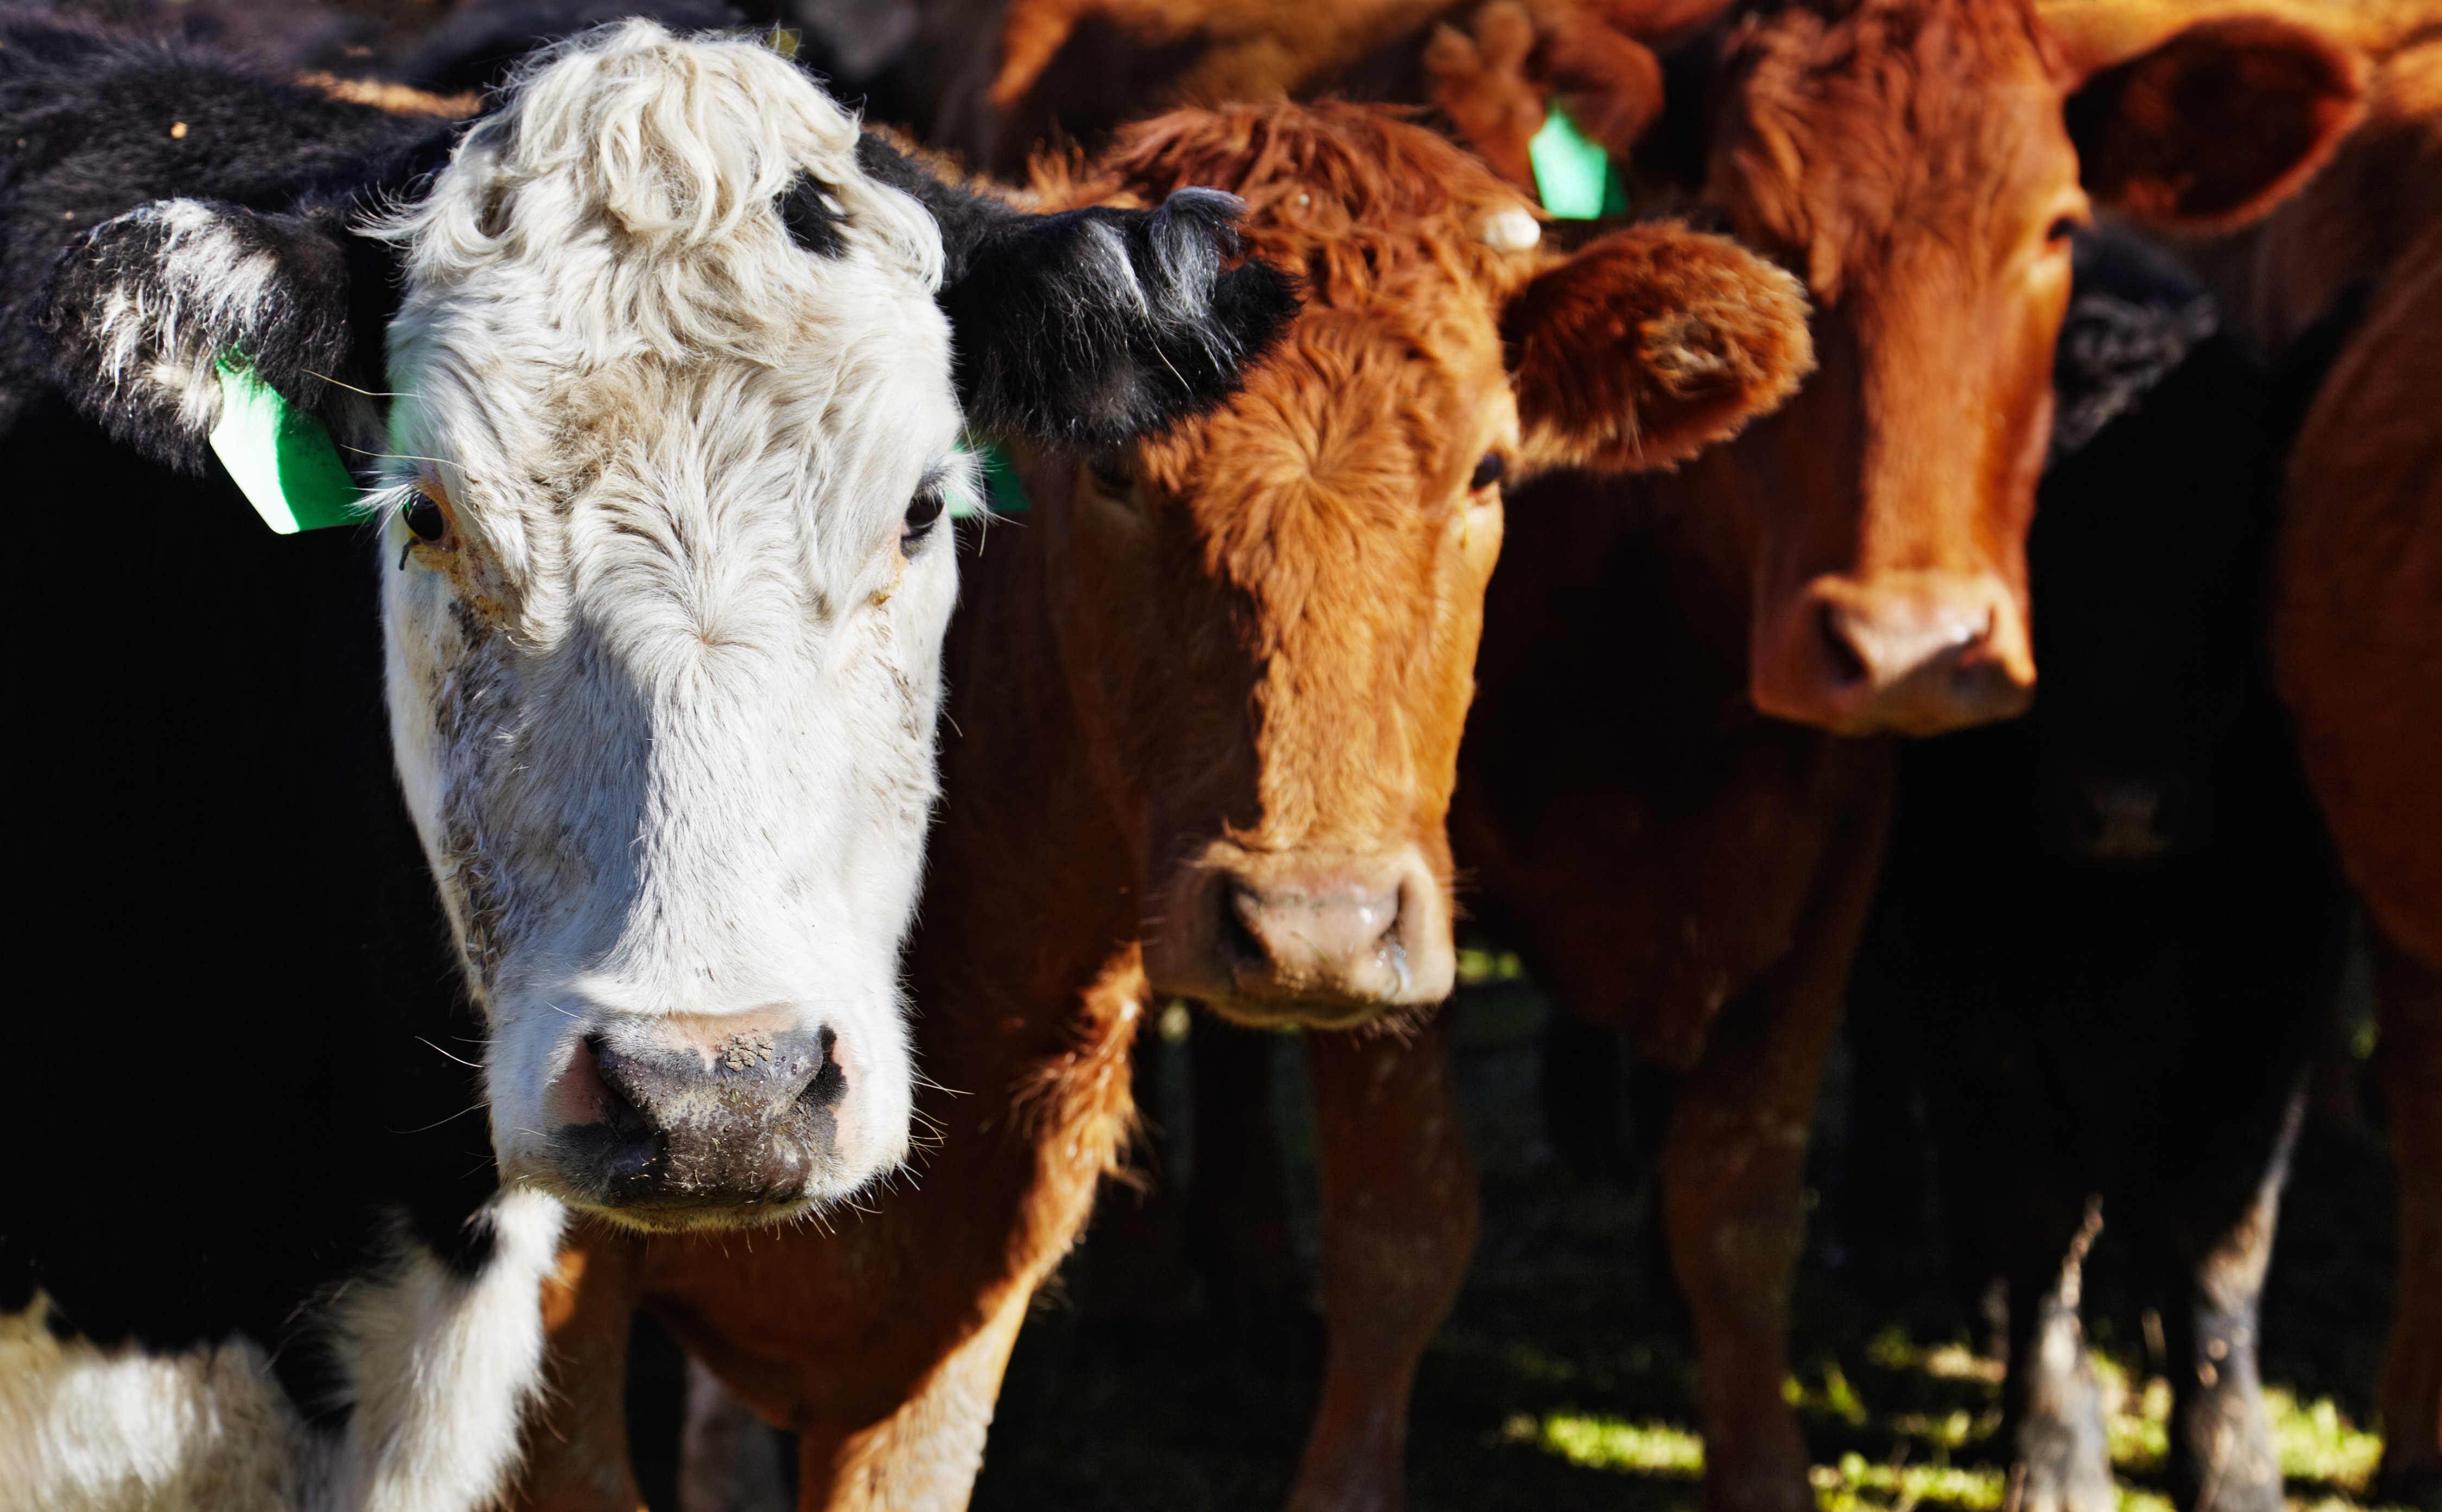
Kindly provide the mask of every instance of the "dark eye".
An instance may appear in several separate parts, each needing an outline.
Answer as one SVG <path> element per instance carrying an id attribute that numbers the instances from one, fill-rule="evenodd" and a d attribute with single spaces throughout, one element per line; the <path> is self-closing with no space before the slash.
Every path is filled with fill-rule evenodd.
<path id="1" fill-rule="evenodd" d="M 1468 488 L 1470 492 L 1478 492 L 1500 481 L 1503 473 L 1504 464 L 1503 457 L 1497 453 L 1486 453 L 1478 463 L 1470 478 Z"/>
<path id="2" fill-rule="evenodd" d="M 2081 223 L 2076 217 L 2065 214 L 2056 218 L 2048 228 L 2047 236 L 2049 241 L 2056 245 L 2068 242 L 2081 228 Z"/>
<path id="3" fill-rule="evenodd" d="M 1107 494 L 1125 497 L 1133 488 L 1132 460 L 1124 453 L 1096 453 L 1089 461 L 1089 467 L 1097 482 Z"/>
<path id="4" fill-rule="evenodd" d="M 447 519 L 438 501 L 427 494 L 416 492 L 403 504 L 400 511 L 402 521 L 417 540 L 428 544 L 439 541 L 447 530 Z"/>
<path id="5" fill-rule="evenodd" d="M 925 537 L 943 515 L 945 505 L 943 497 L 939 491 L 926 490 L 912 501 L 903 518 L 901 535 L 902 542 L 918 540 Z"/>

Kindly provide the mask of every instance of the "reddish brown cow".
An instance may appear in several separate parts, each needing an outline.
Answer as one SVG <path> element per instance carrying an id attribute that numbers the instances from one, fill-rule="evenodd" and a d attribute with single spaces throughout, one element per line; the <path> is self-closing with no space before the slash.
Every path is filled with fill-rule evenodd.
<path id="1" fill-rule="evenodd" d="M 1521 496 L 1491 599 L 1451 831 L 1487 922 L 1519 947 L 1543 986 L 1580 1014 L 1628 1027 L 1641 1052 L 1686 1074 L 1664 1157 L 1666 1229 L 1701 1343 L 1710 1507 L 1810 1506 L 1805 1450 L 1781 1393 L 1788 1281 L 1802 1232 L 1798 1185 L 1814 1088 L 1878 860 L 1886 811 L 1887 747 L 1857 737 L 1931 733 L 2015 713 L 2032 693 L 2022 545 L 2050 425 L 2050 356 L 2068 291 L 2068 234 L 2094 197 L 2174 226 L 2230 227 L 2260 212 L 2306 176 L 2354 118 L 2361 87 L 2357 54 L 2302 24 L 2259 16 L 2157 19 L 2142 27 L 2051 28 L 2023 0 L 1833 0 L 1758 7 L 1679 42 L 1690 7 L 1657 4 L 1649 30 L 1618 0 L 1604 19 L 1669 51 L 1673 89 L 1633 193 L 1639 204 L 1698 204 L 1808 279 L 1821 370 L 1785 410 L 1673 474 L 1625 481 L 1557 478 Z M 1569 64 L 1553 30 L 1523 54 L 1485 29 L 1498 5 L 1470 13 L 1476 70 L 1444 31 L 1438 78 L 1529 91 L 1537 110 Z M 1324 1148 L 1325 1215 L 1381 1202 L 1412 1171 L 1405 1159 L 1367 1170 Z M 1391 1505 L 1390 1479 L 1326 1483 L 1310 1456 L 1293 1505 Z M 1379 1108 L 1364 1121 L 1383 1152 L 1430 1145 L 1437 1130 L 1402 1135 Z M 1425 1086 L 1448 1077 L 1431 1044 L 1400 1066 Z"/>
<path id="2" fill-rule="evenodd" d="M 1021 458 L 1031 511 L 977 537 L 950 646 L 941 822 L 910 958 L 920 1066 L 942 1087 L 920 1102 L 939 1139 L 916 1185 L 839 1226 L 744 1246 L 589 1237 L 552 1303 L 567 1408 L 538 1435 L 531 1505 L 629 1508 L 609 1373 L 635 1295 L 748 1404 L 801 1433 L 805 1506 L 962 1506 L 1008 1353 L 1033 1289 L 1079 1231 L 1130 1124 L 1129 1047 L 1154 994 L 1194 993 L 1239 1020 L 1336 1024 L 1412 1009 L 1405 1035 L 1309 1035 L 1334 1170 L 1402 1171 L 1396 1190 L 1334 1211 L 1330 1383 L 1308 1474 L 1396 1494 L 1403 1403 L 1419 1352 L 1453 1296 L 1471 1246 L 1475 1206 L 1448 1077 L 1433 1007 L 1451 989 L 1447 813 L 1487 583 L 1503 531 L 1503 479 L 1556 465 L 1628 468 L 1680 461 L 1789 392 L 1811 361 L 1796 281 L 1722 239 L 1662 224 L 1612 234 L 1567 257 L 1541 250 L 1523 197 L 1435 135 L 1360 106 L 1277 106 L 1173 115 L 1135 130 L 1096 168 L 1037 174 L 1033 197 L 1046 208 L 1157 199 L 1168 185 L 1215 185 L 1244 196 L 1250 253 L 1305 273 L 1307 301 L 1276 352 L 1225 410 L 1126 452 Z"/>
<path id="3" fill-rule="evenodd" d="M 2362 892 L 2376 935 L 2381 1036 L 2378 1063 L 2386 1090 L 2397 1183 L 2397 1311 L 2378 1399 L 2387 1440 L 2374 1493 L 2382 1500 L 2442 1506 L 2442 355 L 2433 338 L 2442 326 L 2442 43 L 2425 43 L 2392 57 L 2378 77 L 2367 120 L 2323 176 L 2268 229 L 2257 273 L 2268 335 L 2287 341 L 2359 280 L 2370 281 L 2362 317 L 2309 413 L 2292 455 L 2277 570 L 2273 634 L 2276 676 L 2294 715 L 2303 755 L 2350 878 Z"/>

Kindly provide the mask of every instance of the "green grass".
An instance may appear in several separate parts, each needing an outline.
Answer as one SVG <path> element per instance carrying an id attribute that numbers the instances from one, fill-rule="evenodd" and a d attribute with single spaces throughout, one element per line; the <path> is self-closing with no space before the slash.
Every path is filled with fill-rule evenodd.
<path id="1" fill-rule="evenodd" d="M 1410 1501 L 1414 1512 L 1694 1512 L 1704 1450 L 1696 1428 L 1695 1362 L 1681 1308 L 1661 1278 L 1648 1192 L 1575 1178 L 1541 1153 L 1532 1088 L 1540 999 L 1516 976 L 1515 961 L 1469 953 L 1457 1022 L 1463 1102 L 1485 1195 L 1481 1243 L 1463 1297 L 1423 1362 L 1411 1418 Z M 1192 1305 L 1186 1321 L 1120 1347 L 1082 1327 L 1077 1261 L 1062 1290 L 1038 1309 L 1020 1339 L 974 1505 L 982 1512 L 1267 1511 L 1281 1504 L 1294 1472 L 1318 1386 L 1320 1353 L 1311 1333 L 1227 1329 Z M 1838 1216 L 1827 1200 L 1796 1280 L 1788 1394 L 1816 1461 L 1811 1477 L 1823 1512 L 1996 1512 L 2007 1492 L 1996 1444 L 2000 1369 L 1970 1347 L 1972 1334 L 1936 1254 L 1901 1302 L 1876 1301 L 1831 1263 L 1824 1239 Z M 2306 1150 L 2293 1182 L 2265 1317 L 2268 1401 L 2294 1512 L 2355 1512 L 2379 1448 L 2360 1423 L 2389 1307 L 2384 1191 L 2342 1155 Z M 2170 1512 L 2164 1470 L 2168 1388 L 2146 1375 L 2138 1299 L 2108 1227 L 2088 1268 L 2089 1312 L 2123 1512 Z M 1313 1171 L 1298 1041 L 1276 1039 L 1275 1094 L 1304 1260 L 1313 1264 Z M 1183 1062 L 1164 1067 L 1169 1085 L 1184 1087 Z M 1826 1105 L 1836 1110 L 1840 1066 L 1834 1065 Z"/>

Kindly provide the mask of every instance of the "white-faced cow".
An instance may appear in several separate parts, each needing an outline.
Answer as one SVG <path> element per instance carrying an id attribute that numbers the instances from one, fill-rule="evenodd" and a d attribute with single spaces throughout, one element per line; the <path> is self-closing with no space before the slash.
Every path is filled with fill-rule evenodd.
<path id="1" fill-rule="evenodd" d="M 7 594 L 11 985 L 0 1182 L 0 1508 L 462 1508 L 497 1493 L 541 1350 L 538 1292 L 568 1204 L 647 1229 L 786 1219 L 837 1200 L 897 1165 L 906 1148 L 911 1072 L 897 975 L 932 796 L 939 648 L 956 585 L 942 499 L 968 479 L 960 428 L 1103 446 L 1219 399 L 1293 304 L 1277 274 L 1226 270 L 1236 202 L 1187 190 L 1156 210 L 1030 217 L 944 185 L 872 137 L 780 58 L 744 39 L 683 40 L 635 22 L 581 38 L 536 63 L 470 127 L 390 117 L 189 56 L 19 27 L 0 36 L 0 465 L 19 568 Z M 248 392 L 283 430 L 283 481 L 324 433 L 374 486 L 359 528 L 274 537 L 204 454 L 211 433 L 241 456 Z"/>

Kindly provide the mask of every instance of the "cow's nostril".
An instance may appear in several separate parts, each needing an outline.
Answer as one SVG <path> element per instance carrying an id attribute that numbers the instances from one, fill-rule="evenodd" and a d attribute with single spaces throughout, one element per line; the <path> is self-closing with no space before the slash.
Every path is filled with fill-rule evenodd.
<path id="1" fill-rule="evenodd" d="M 835 1109 L 847 1094 L 846 1071 L 835 1056 L 836 1032 L 826 1027 L 819 1035 L 824 1063 L 798 1095 L 798 1101 L 814 1109 Z"/>
<path id="2" fill-rule="evenodd" d="M 1239 964 L 1261 965 L 1268 961 L 1269 952 L 1255 936 L 1248 921 L 1248 913 L 1260 907 L 1260 901 L 1244 886 L 1233 883 L 1223 888 L 1216 942 L 1225 960 Z"/>
<path id="3" fill-rule="evenodd" d="M 1833 605 L 1824 604 L 1816 608 L 1815 629 L 1831 682 L 1835 685 L 1848 686 L 1867 683 L 1870 675 L 1868 665 L 1852 642 L 1841 614 Z"/>

